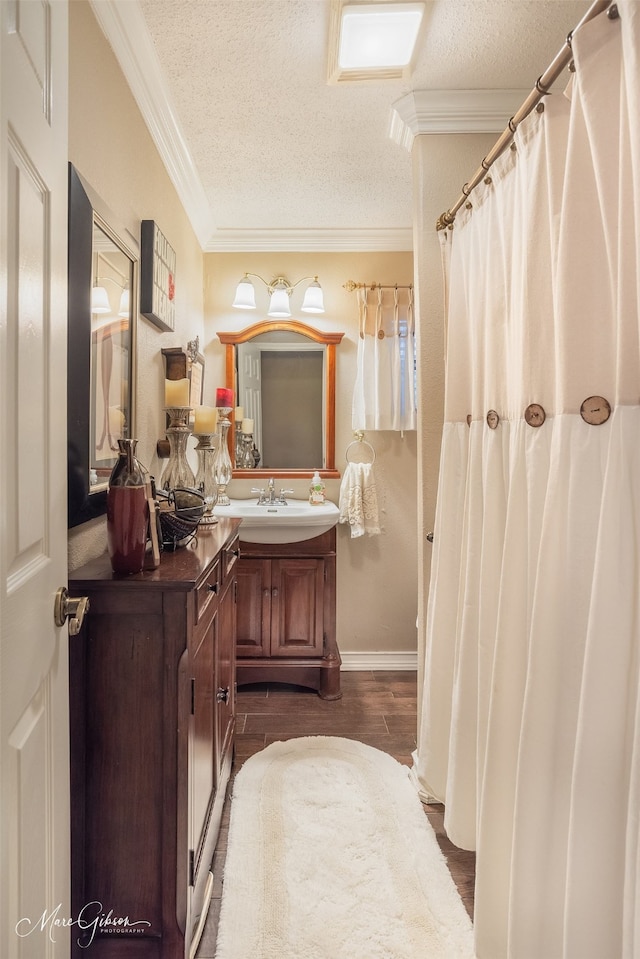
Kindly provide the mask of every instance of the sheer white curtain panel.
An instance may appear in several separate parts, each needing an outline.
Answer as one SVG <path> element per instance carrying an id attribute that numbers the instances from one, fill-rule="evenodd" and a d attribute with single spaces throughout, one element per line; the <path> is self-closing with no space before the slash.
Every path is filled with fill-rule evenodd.
<path id="1" fill-rule="evenodd" d="M 566 94 L 554 93 L 518 127 L 513 146 L 491 168 L 490 181 L 476 188 L 451 230 L 441 234 L 448 305 L 445 417 L 424 656 L 424 689 L 415 772 L 424 793 L 446 803 L 445 826 L 454 844 L 476 851 L 475 936 L 478 959 L 638 959 L 640 950 L 640 2 L 618 0 L 619 19 L 600 15 L 572 38 L 576 70 Z"/>
<path id="2" fill-rule="evenodd" d="M 413 288 L 378 288 L 358 288 L 359 332 L 356 381 L 353 395 L 352 424 L 353 430 L 412 430 L 416 428 L 415 339 Z"/>

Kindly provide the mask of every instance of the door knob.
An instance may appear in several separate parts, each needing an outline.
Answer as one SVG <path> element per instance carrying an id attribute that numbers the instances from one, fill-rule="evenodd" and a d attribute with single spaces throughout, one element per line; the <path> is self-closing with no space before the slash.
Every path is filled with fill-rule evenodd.
<path id="1" fill-rule="evenodd" d="M 57 591 L 54 604 L 54 619 L 56 626 L 62 627 L 67 619 L 69 619 L 69 635 L 77 635 L 81 629 L 84 617 L 89 610 L 89 597 L 85 596 L 75 598 L 71 598 L 66 587 L 60 587 Z"/>

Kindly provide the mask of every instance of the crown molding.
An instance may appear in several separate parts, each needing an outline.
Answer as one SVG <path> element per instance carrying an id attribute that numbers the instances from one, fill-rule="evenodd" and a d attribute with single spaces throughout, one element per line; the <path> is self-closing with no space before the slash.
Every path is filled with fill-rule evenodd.
<path id="1" fill-rule="evenodd" d="M 209 203 L 193 161 L 171 99 L 170 93 L 141 9 L 137 0 L 128 0 L 124 3 L 113 0 L 90 0 L 91 7 L 98 23 L 111 46 L 162 160 L 198 239 L 203 249 L 215 228 Z"/>
<path id="2" fill-rule="evenodd" d="M 394 103 L 391 110 L 389 137 L 410 152 L 415 138 L 422 134 L 501 133 L 528 95 L 531 90 L 506 90 L 443 90 L 437 91 L 425 90 L 413 91 Z"/>
<path id="3" fill-rule="evenodd" d="M 246 230 L 218 228 L 204 247 L 205 252 L 329 252 L 403 252 L 413 250 L 413 234 L 410 228 L 373 229 L 281 229 Z"/>

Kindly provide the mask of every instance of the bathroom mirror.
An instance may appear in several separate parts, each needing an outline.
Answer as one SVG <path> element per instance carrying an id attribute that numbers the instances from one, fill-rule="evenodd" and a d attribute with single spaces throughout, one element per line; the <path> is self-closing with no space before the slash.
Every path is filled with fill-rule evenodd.
<path id="1" fill-rule="evenodd" d="M 294 477 L 318 469 L 325 478 L 340 476 L 335 467 L 335 392 L 336 348 L 344 333 L 323 333 L 300 321 L 262 321 L 238 333 L 218 333 L 219 340 L 226 346 L 226 386 L 234 391 L 237 406 L 243 407 L 243 416 L 254 422 L 254 442 L 260 454 L 260 461 L 256 469 L 237 468 L 235 461 L 235 438 L 231 435 L 230 446 L 235 478 Z"/>
<path id="2" fill-rule="evenodd" d="M 134 435 L 135 357 L 135 336 L 137 316 L 138 247 L 136 241 L 124 230 L 118 228 L 112 215 L 71 164 L 69 170 L 68 263 L 68 358 L 67 383 L 68 473 L 68 527 L 72 528 L 105 512 L 108 480 L 117 458 L 118 439 Z"/>

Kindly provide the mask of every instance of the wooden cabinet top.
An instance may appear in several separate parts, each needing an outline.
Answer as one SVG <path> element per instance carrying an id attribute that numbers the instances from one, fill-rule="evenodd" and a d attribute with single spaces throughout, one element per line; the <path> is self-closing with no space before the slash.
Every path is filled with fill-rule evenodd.
<path id="1" fill-rule="evenodd" d="M 237 535 L 240 519 L 223 518 L 213 527 L 199 529 L 196 537 L 188 545 L 171 552 L 163 550 L 159 567 L 154 570 L 146 570 L 134 575 L 122 575 L 113 573 L 108 554 L 105 553 L 69 574 L 69 585 L 75 591 L 109 587 L 134 588 L 143 584 L 149 588 L 162 589 L 173 588 L 187 591 L 193 589 L 219 554 Z"/>

